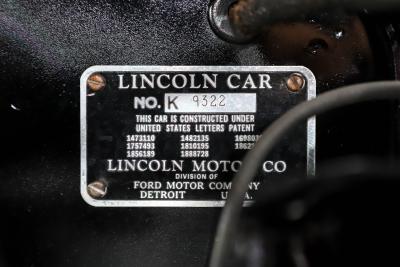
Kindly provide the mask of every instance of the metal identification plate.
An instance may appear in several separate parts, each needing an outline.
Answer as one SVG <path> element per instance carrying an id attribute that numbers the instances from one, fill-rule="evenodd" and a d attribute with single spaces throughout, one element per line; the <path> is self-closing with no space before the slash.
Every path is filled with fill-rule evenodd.
<path id="1" fill-rule="evenodd" d="M 86 70 L 81 77 L 81 193 L 85 201 L 93 206 L 136 207 L 152 206 L 203 207 L 216 207 L 223 206 L 231 186 L 231 180 L 240 167 L 242 158 L 255 144 L 264 129 L 289 109 L 301 102 L 314 98 L 316 93 L 316 84 L 314 76 L 307 68 L 298 66 L 95 66 Z M 263 183 L 276 176 L 313 174 L 315 166 L 315 119 L 311 117 L 306 124 L 289 133 L 262 165 L 246 196 L 246 204 L 250 204 Z"/>

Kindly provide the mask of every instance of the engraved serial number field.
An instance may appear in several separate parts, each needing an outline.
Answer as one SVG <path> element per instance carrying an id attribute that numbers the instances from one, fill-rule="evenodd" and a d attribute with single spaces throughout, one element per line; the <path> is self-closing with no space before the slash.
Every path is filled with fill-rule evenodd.
<path id="1" fill-rule="evenodd" d="M 257 108 L 257 95 L 254 93 L 231 93 L 217 94 L 201 93 L 197 94 L 189 93 L 167 93 L 164 97 L 164 111 L 167 113 L 255 113 Z"/>

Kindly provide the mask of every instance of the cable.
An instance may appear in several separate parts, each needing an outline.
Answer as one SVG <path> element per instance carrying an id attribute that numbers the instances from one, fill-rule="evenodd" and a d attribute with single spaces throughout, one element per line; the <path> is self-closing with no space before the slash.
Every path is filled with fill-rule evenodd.
<path id="1" fill-rule="evenodd" d="M 384 81 L 382 82 L 374 82 L 348 86 L 337 89 L 321 94 L 315 99 L 300 104 L 294 107 L 273 123 L 264 131 L 252 150 L 247 153 L 243 160 L 242 166 L 232 181 L 232 187 L 230 191 L 219 221 L 210 260 L 210 267 L 223 267 L 224 260 L 229 256 L 229 246 L 232 242 L 240 218 L 240 214 L 244 198 L 248 188 L 248 185 L 256 175 L 262 162 L 280 140 L 284 137 L 287 132 L 301 122 L 306 121 L 309 117 L 322 114 L 333 109 L 367 101 L 400 98 L 400 81 Z"/>
<path id="2" fill-rule="evenodd" d="M 386 11 L 393 12 L 394 9 L 400 9 L 400 0 L 311 0 L 299 0 L 295 1 L 291 0 L 239 0 L 237 4 L 233 5 L 229 12 L 232 26 L 242 33 L 251 36 L 255 36 L 262 30 L 263 26 L 278 22 L 290 20 L 303 20 L 311 14 L 320 14 L 323 12 L 329 12 L 333 16 L 336 11 L 346 11 L 356 13 L 365 10 L 369 12 L 376 11 Z"/>

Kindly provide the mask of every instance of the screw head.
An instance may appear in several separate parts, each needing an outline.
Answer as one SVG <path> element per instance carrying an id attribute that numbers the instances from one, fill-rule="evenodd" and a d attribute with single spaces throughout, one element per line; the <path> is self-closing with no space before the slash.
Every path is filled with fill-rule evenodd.
<path id="1" fill-rule="evenodd" d="M 98 91 L 104 88 L 106 84 L 106 81 L 104 77 L 100 74 L 95 73 L 91 75 L 90 75 L 88 79 L 87 80 L 87 86 L 93 91 Z"/>
<path id="2" fill-rule="evenodd" d="M 107 186 L 105 182 L 101 181 L 97 181 L 90 183 L 87 187 L 87 191 L 89 195 L 93 198 L 103 198 L 107 193 Z"/>
<path id="3" fill-rule="evenodd" d="M 303 76 L 301 74 L 297 73 L 294 73 L 290 75 L 290 76 L 287 80 L 286 84 L 288 89 L 293 92 L 297 92 L 304 88 L 305 84 L 305 80 Z"/>

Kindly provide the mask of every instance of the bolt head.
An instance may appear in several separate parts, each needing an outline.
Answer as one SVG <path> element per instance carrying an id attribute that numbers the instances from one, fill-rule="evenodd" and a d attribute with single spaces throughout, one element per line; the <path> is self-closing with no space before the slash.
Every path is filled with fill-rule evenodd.
<path id="1" fill-rule="evenodd" d="M 103 76 L 99 74 L 95 73 L 91 75 L 90 75 L 88 79 L 87 80 L 87 85 L 90 89 L 90 90 L 94 91 L 98 91 L 104 88 L 106 84 L 106 80 L 105 80 L 104 76 Z"/>
<path id="2" fill-rule="evenodd" d="M 293 92 L 297 92 L 304 88 L 305 84 L 305 80 L 303 76 L 301 74 L 297 73 L 294 73 L 290 75 L 290 76 L 287 80 L 286 84 L 288 89 Z"/>
<path id="3" fill-rule="evenodd" d="M 87 191 L 89 195 L 93 198 L 103 198 L 107 193 L 107 186 L 105 182 L 101 181 L 97 181 L 90 183 L 87 187 Z"/>

